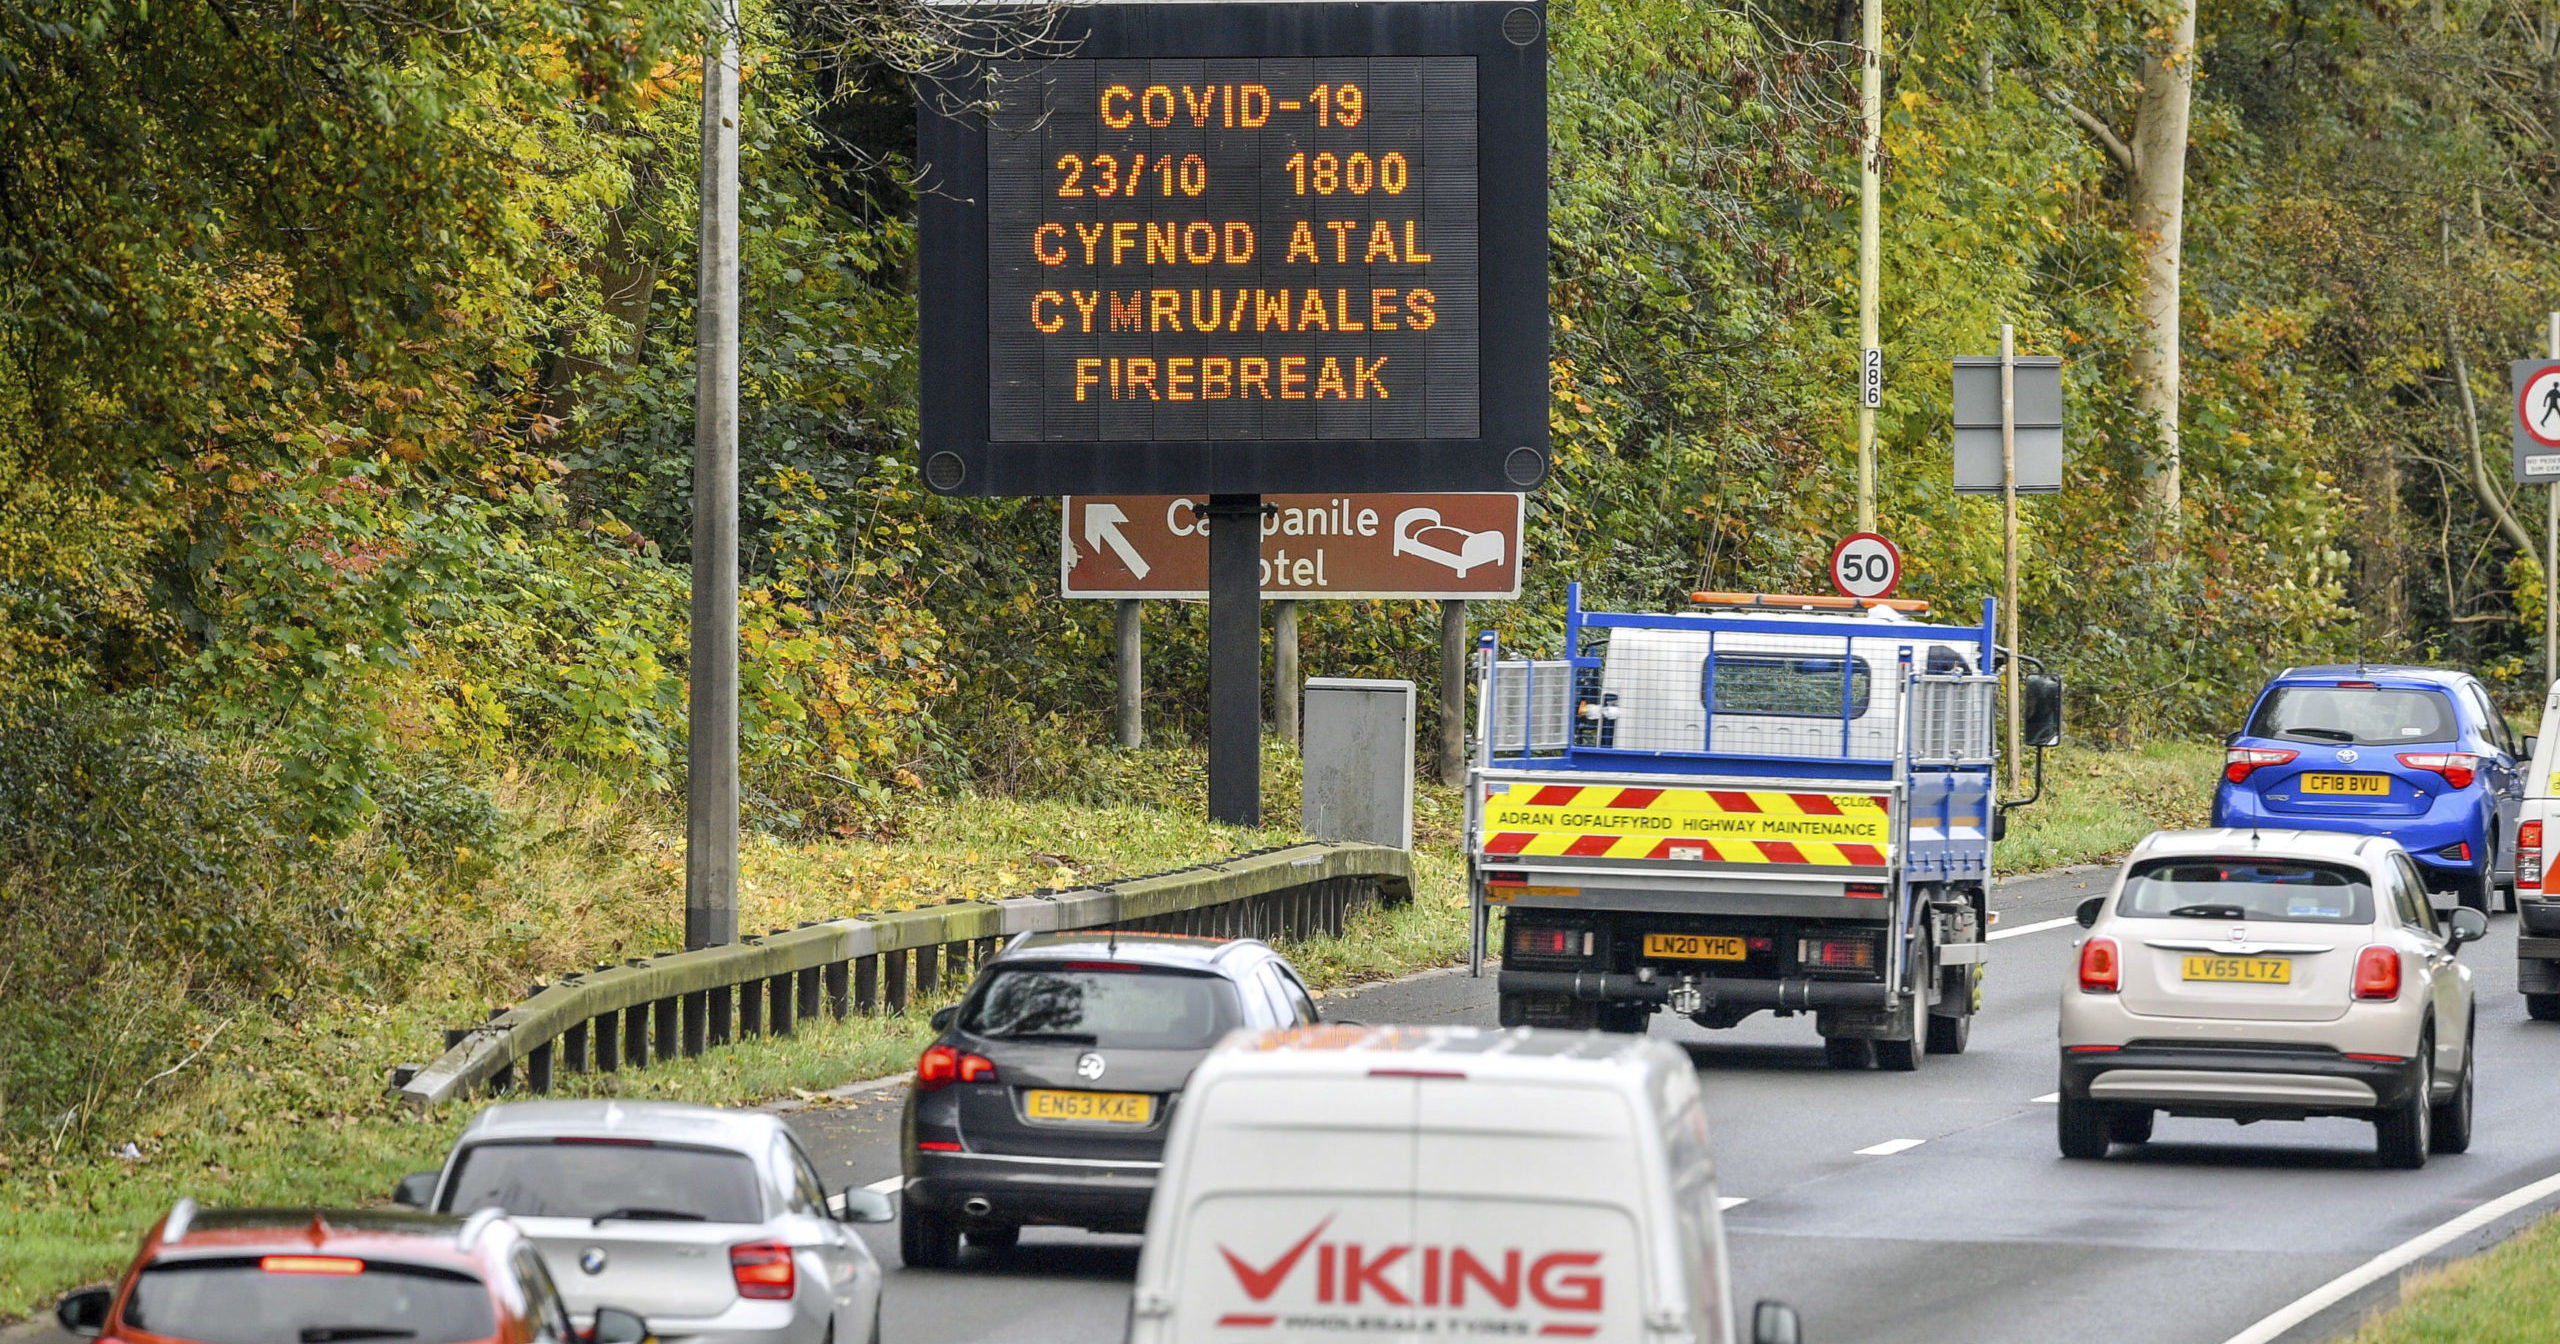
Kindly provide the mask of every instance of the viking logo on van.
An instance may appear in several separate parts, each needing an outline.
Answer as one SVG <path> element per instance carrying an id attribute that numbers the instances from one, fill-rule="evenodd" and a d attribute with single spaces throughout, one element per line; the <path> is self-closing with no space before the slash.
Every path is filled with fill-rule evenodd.
<path id="1" fill-rule="evenodd" d="M 1598 1251 L 1562 1250 L 1533 1254 L 1516 1247 L 1495 1251 L 1456 1246 L 1319 1241 L 1332 1220 L 1329 1216 L 1267 1264 L 1256 1265 L 1222 1244 L 1218 1249 L 1249 1300 L 1266 1303 L 1307 1264 L 1315 1304 L 1520 1308 L 1525 1301 L 1552 1311 L 1598 1313 L 1604 1309 L 1605 1279 Z M 1235 1323 L 1269 1324 L 1268 1317 L 1229 1317 Z"/>

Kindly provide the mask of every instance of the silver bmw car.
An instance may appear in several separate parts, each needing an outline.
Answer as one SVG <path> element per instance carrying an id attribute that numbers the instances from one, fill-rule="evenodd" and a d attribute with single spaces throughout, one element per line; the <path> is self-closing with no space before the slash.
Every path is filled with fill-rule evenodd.
<path id="1" fill-rule="evenodd" d="M 469 1123 L 440 1171 L 418 1173 L 401 1182 L 397 1201 L 446 1213 L 502 1208 L 537 1247 L 571 1311 L 582 1324 L 599 1302 L 641 1313 L 666 1344 L 876 1344 L 881 1268 L 849 1223 L 887 1221 L 894 1215 L 886 1197 L 860 1188 L 830 1195 L 795 1138 L 776 1115 L 683 1104 L 609 1101 L 552 1101 L 489 1106 Z"/>

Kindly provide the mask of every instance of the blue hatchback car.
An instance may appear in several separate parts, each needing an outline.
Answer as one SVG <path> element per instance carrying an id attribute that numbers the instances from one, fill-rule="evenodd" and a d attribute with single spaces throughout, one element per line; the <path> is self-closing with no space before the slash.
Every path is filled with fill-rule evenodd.
<path id="1" fill-rule="evenodd" d="M 2226 740 L 2226 767 L 2212 807 L 2214 826 L 2320 829 L 2394 837 L 2417 859 L 2431 891 L 2452 891 L 2464 905 L 2487 912 L 2493 887 L 2513 884 L 2513 835 L 2533 738 L 2516 739 L 2481 682 L 2464 673 L 2426 668 L 2337 666 L 2288 669 L 2264 687 L 2242 731 Z"/>

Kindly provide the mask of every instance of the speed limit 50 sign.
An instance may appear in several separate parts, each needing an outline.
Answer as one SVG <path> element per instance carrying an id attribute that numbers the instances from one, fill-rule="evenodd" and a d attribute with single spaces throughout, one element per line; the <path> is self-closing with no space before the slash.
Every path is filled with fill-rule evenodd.
<path id="1" fill-rule="evenodd" d="M 1839 594 L 1856 599 L 1877 599 L 1889 597 L 1898 587 L 1901 576 L 1901 557 L 1893 544 L 1881 535 L 1861 531 L 1842 539 L 1835 548 L 1831 563 L 1831 579 Z"/>

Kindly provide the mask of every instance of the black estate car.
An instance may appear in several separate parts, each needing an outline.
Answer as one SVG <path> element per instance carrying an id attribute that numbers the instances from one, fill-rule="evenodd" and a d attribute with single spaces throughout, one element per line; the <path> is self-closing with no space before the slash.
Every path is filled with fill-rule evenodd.
<path id="1" fill-rule="evenodd" d="M 1054 1225 L 1112 1232 L 1142 1232 L 1173 1105 L 1195 1067 L 1229 1030 L 1311 1024 L 1319 1020 L 1311 997 L 1289 963 L 1260 941 L 1103 931 L 1019 935 L 980 970 L 961 1003 L 935 1014 L 936 1041 L 921 1057 L 905 1107 L 901 1251 L 909 1266 L 948 1267 L 956 1263 L 963 1233 L 972 1246 L 1000 1250 L 1014 1245 L 1024 1225 Z"/>

